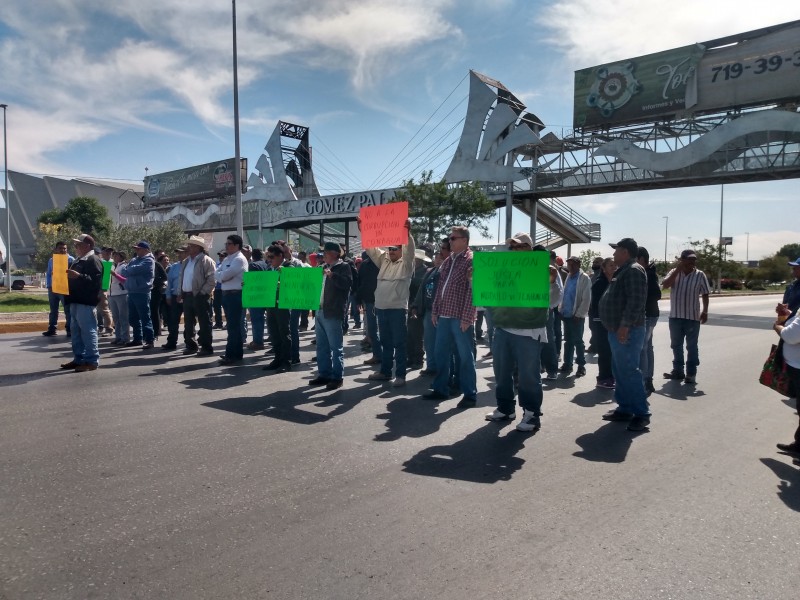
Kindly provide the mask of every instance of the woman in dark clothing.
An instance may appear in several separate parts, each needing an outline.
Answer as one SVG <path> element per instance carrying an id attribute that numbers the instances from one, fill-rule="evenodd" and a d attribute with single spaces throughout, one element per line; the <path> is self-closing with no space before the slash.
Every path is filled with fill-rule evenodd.
<path id="1" fill-rule="evenodd" d="M 609 389 L 614 389 L 615 381 L 612 370 L 612 358 L 611 349 L 606 331 L 600 320 L 598 307 L 600 299 L 608 286 L 616 269 L 613 258 L 605 258 L 602 263 L 601 276 L 597 277 L 591 288 L 591 301 L 589 313 L 589 318 L 596 333 L 594 337 L 598 356 L 598 366 L 597 387 Z"/>

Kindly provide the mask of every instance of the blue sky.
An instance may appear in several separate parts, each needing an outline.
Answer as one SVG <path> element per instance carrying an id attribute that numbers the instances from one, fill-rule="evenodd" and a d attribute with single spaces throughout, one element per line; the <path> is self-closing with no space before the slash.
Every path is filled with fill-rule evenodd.
<path id="1" fill-rule="evenodd" d="M 278 119 L 310 127 L 317 182 L 323 194 L 393 186 L 429 167 L 443 174 L 453 150 L 443 147 L 461 131 L 444 134 L 464 116 L 468 69 L 474 69 L 502 82 L 559 136 L 571 124 L 573 72 L 577 69 L 706 40 L 800 18 L 800 2 L 780 0 L 761 5 L 739 1 L 566 0 L 559 2 L 504 0 L 238 0 L 241 153 L 254 165 Z M 223 0 L 146 0 L 101 4 L 91 0 L 6 0 L 0 13 L 0 102 L 8 104 L 9 169 L 31 173 L 141 181 L 147 169 L 157 173 L 233 156 L 231 44 L 231 2 Z M 688 240 L 718 237 L 720 187 L 569 198 L 565 202 L 603 227 L 603 244 L 631 235 L 658 257 L 664 257 L 665 216 L 669 216 L 668 255 L 674 255 Z M 745 260 L 747 231 L 750 259 L 773 253 L 781 244 L 800 241 L 800 223 L 781 217 L 798 204 L 797 180 L 725 186 L 725 235 L 734 237 L 734 258 Z M 428 128 L 453 111 L 421 146 L 417 132 L 439 107 Z M 426 160 L 392 163 L 399 153 L 426 156 Z M 528 230 L 527 216 L 517 215 L 514 230 Z M 433 139 L 446 141 L 430 153 L 425 151 Z M 593 243 L 592 248 L 606 253 L 609 247 Z"/>

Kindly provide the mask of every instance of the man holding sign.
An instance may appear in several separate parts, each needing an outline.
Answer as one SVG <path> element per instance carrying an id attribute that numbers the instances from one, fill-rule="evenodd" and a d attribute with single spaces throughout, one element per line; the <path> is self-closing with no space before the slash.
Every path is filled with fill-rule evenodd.
<path id="1" fill-rule="evenodd" d="M 544 247 L 538 246 L 533 250 L 531 236 L 526 233 L 519 233 L 506 241 L 511 253 L 525 253 L 532 257 L 539 255 L 539 262 L 531 266 L 528 276 L 539 280 L 543 300 L 536 308 L 532 303 L 528 306 L 495 306 L 492 313 L 495 330 L 492 346 L 493 368 L 496 381 L 496 396 L 497 408 L 485 417 L 488 421 L 514 420 L 515 416 L 515 392 L 514 373 L 518 374 L 517 396 L 519 404 L 523 411 L 522 419 L 516 426 L 517 431 L 534 432 L 540 428 L 540 416 L 543 397 L 540 366 L 542 345 L 547 343 L 547 326 L 549 307 L 549 254 Z"/>
<path id="2" fill-rule="evenodd" d="M 48 329 L 41 334 L 48 337 L 56 335 L 59 309 L 59 304 L 63 304 L 65 317 L 65 329 L 68 337 L 70 334 L 71 318 L 69 306 L 65 301 L 65 294 L 57 292 L 53 290 L 53 269 L 54 257 L 50 257 L 46 272 L 46 284 L 50 309 Z M 62 256 L 66 256 L 67 268 L 72 265 L 74 258 L 68 254 L 66 241 L 58 241 L 55 245 L 54 250 L 54 254 Z M 57 275 L 66 278 L 65 274 L 66 269 Z"/>
<path id="3" fill-rule="evenodd" d="M 382 348 L 380 369 L 369 376 L 369 380 L 387 381 L 392 378 L 392 367 L 395 366 L 395 378 L 392 386 L 399 387 L 404 386 L 407 366 L 407 314 L 411 280 L 414 266 L 415 245 L 411 232 L 411 224 L 406 215 L 404 226 L 406 245 L 389 245 L 386 251 L 376 247 L 365 248 L 369 258 L 379 266 L 378 280 L 375 292 L 375 303 Z M 362 221 L 359 216 L 358 223 L 362 229 Z"/>
<path id="4" fill-rule="evenodd" d="M 99 367 L 98 328 L 96 308 L 101 290 L 103 270 L 101 261 L 94 251 L 95 241 L 89 234 L 81 234 L 74 241 L 77 257 L 68 270 L 69 294 L 65 300 L 70 304 L 73 361 L 61 365 L 61 369 L 72 369 L 76 372 L 94 371 Z"/>

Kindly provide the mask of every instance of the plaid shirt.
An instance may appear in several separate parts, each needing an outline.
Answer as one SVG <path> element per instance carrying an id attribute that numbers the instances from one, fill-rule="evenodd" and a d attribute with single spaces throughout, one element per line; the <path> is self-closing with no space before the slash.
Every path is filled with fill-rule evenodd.
<path id="1" fill-rule="evenodd" d="M 449 317 L 459 319 L 461 324 L 465 326 L 473 325 L 476 318 L 476 307 L 473 306 L 472 283 L 468 273 L 472 266 L 472 252 L 469 248 L 457 255 L 452 254 L 440 265 L 436 295 L 431 313 L 437 317 Z"/>
<path id="2" fill-rule="evenodd" d="M 631 259 L 629 262 L 617 269 L 608 287 L 599 302 L 599 316 L 604 327 L 610 332 L 615 332 L 621 327 L 633 327 L 645 325 L 645 309 L 647 297 L 647 276 L 643 267 Z"/>

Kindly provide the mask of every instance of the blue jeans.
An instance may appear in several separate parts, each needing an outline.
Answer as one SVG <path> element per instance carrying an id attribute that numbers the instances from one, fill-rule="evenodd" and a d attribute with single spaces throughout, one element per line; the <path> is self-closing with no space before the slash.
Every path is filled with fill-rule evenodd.
<path id="1" fill-rule="evenodd" d="M 315 323 L 317 365 L 319 377 L 331 380 L 342 380 L 344 363 L 343 354 L 343 341 L 342 320 L 338 318 L 325 318 L 323 313 L 320 309 L 316 314 Z"/>
<path id="2" fill-rule="evenodd" d="M 74 362 L 78 364 L 99 364 L 99 356 L 96 307 L 82 304 L 72 304 L 70 308 L 71 324 L 71 339 Z"/>
<path id="3" fill-rule="evenodd" d="M 426 367 L 427 371 L 436 372 L 437 368 L 435 356 L 436 340 L 436 327 L 433 325 L 430 312 L 426 312 L 423 317 L 423 326 L 424 330 L 423 335 L 423 340 L 425 351 Z"/>
<path id="4" fill-rule="evenodd" d="M 360 304 L 359 304 L 355 293 L 351 293 L 349 297 L 349 313 L 353 320 L 355 326 L 361 328 L 361 321 Z"/>
<path id="5" fill-rule="evenodd" d="M 153 343 L 154 339 L 154 331 L 151 318 L 150 303 L 150 291 L 143 293 L 128 293 L 129 323 L 132 330 L 132 342 L 141 343 L 143 339 L 147 343 Z"/>
<path id="6" fill-rule="evenodd" d="M 654 329 L 658 321 L 659 317 L 646 317 L 645 322 L 646 331 L 645 335 L 645 339 L 640 358 L 640 369 L 644 378 L 652 380 L 654 375 L 654 361 L 653 336 Z"/>
<path id="7" fill-rule="evenodd" d="M 48 287 L 48 291 L 49 309 L 50 307 L 48 330 L 54 333 L 57 329 L 57 325 L 59 309 L 59 303 L 63 304 L 65 317 L 65 329 L 68 334 L 71 330 L 71 320 L 70 305 L 65 302 L 65 295 L 55 293 Z"/>
<path id="8" fill-rule="evenodd" d="M 576 357 L 576 362 L 578 366 L 585 366 L 584 342 L 583 339 L 585 322 L 584 318 L 576 319 L 573 317 L 563 317 L 564 339 L 564 348 L 563 365 L 572 367 L 573 353 Z"/>
<path id="9" fill-rule="evenodd" d="M 376 358 L 381 358 L 382 354 L 382 347 L 378 327 L 377 316 L 375 310 L 374 303 L 364 303 L 364 312 L 367 329 L 368 334 L 371 340 L 372 356 Z"/>
<path id="10" fill-rule="evenodd" d="M 477 394 L 476 371 L 475 367 L 474 324 L 470 325 L 465 332 L 461 332 L 460 320 L 453 318 L 439 318 L 436 327 L 436 342 L 435 357 L 437 368 L 437 373 L 432 385 L 433 390 L 442 394 L 448 395 L 452 348 L 455 346 L 459 363 L 459 383 L 464 396 L 469 399 L 475 399 Z"/>
<path id="11" fill-rule="evenodd" d="M 618 412 L 633 414 L 637 416 L 649 416 L 650 412 L 641 372 L 639 368 L 639 361 L 645 337 L 645 325 L 630 328 L 627 342 L 623 344 L 619 342 L 615 332 L 608 332 L 608 338 L 612 353 L 612 370 L 616 384 L 614 398 L 618 405 Z"/>
<path id="12" fill-rule="evenodd" d="M 512 334 L 498 327 L 494 333 L 492 348 L 493 367 L 496 384 L 495 394 L 498 410 L 506 414 L 514 413 L 514 373 L 516 367 L 519 380 L 518 389 L 519 406 L 539 416 L 543 398 L 540 368 L 541 342 L 531 337 Z"/>
<path id="13" fill-rule="evenodd" d="M 249 309 L 252 328 L 252 342 L 257 345 L 264 345 L 264 338 L 265 320 L 266 308 L 251 308 Z"/>
<path id="14" fill-rule="evenodd" d="M 222 303 L 225 314 L 228 337 L 225 352 L 225 357 L 232 360 L 238 360 L 243 358 L 243 320 L 242 295 L 241 290 L 222 291 Z"/>
<path id="15" fill-rule="evenodd" d="M 403 309 L 376 309 L 382 340 L 382 348 L 380 372 L 391 377 L 393 364 L 395 367 L 395 377 L 405 378 L 407 361 L 407 311 Z"/>
<path id="16" fill-rule="evenodd" d="M 109 305 L 115 325 L 115 341 L 125 343 L 130 342 L 130 328 L 129 323 L 127 293 L 124 295 L 117 295 L 109 296 Z"/>
<path id="17" fill-rule="evenodd" d="M 669 327 L 671 346 L 673 353 L 673 371 L 681 373 L 684 373 L 684 357 L 683 348 L 685 340 L 687 354 L 685 364 L 685 374 L 689 376 L 696 375 L 699 362 L 698 341 L 701 323 L 698 321 L 676 318 L 669 318 Z"/>
<path id="18" fill-rule="evenodd" d="M 548 342 L 541 344 L 541 364 L 549 374 L 555 374 L 558 368 L 556 352 L 556 348 L 554 331 L 555 313 L 555 309 L 549 309 L 548 313 L 547 330 L 547 334 Z"/>

